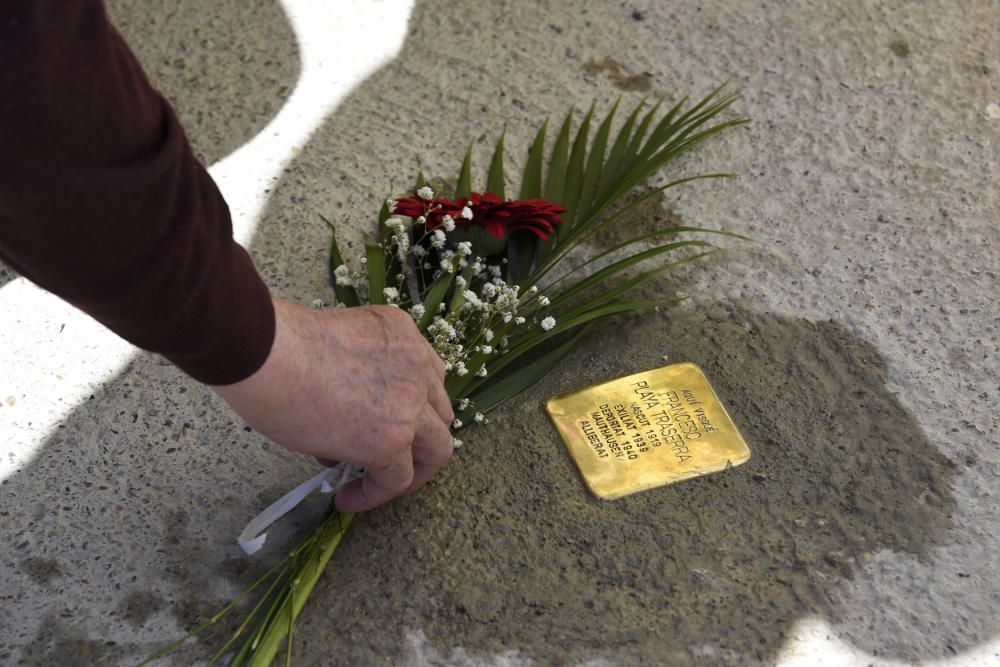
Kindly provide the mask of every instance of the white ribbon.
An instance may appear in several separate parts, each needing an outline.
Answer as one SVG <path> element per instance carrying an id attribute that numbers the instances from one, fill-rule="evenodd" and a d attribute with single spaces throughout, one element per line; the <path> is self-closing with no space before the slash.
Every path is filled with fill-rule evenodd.
<path id="1" fill-rule="evenodd" d="M 311 493 L 319 487 L 321 493 L 335 493 L 349 482 L 363 475 L 363 467 L 341 462 L 335 466 L 324 470 L 292 490 L 269 506 L 249 522 L 236 540 L 247 555 L 252 555 L 263 546 L 267 537 L 265 530 L 301 503 Z"/>

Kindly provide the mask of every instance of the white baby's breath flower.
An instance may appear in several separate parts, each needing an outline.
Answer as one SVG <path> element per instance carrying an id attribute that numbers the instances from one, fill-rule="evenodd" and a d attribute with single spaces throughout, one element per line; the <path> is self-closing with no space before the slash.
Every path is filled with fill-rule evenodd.
<path id="1" fill-rule="evenodd" d="M 484 413 L 477 412 L 474 417 L 474 421 L 477 423 L 482 423 L 486 417 L 482 414 Z"/>
<path id="2" fill-rule="evenodd" d="M 489 343 L 493 340 L 494 336 L 494 332 L 490 329 L 485 329 L 483 335 L 485 342 Z"/>
<path id="3" fill-rule="evenodd" d="M 504 323 L 510 323 L 513 318 L 512 314 L 508 312 L 509 313 L 504 313 L 502 319 Z"/>
<path id="4" fill-rule="evenodd" d="M 416 218 L 416 222 L 419 224 L 425 224 L 426 222 L 426 217 L 424 216 L 420 216 Z"/>
<path id="5" fill-rule="evenodd" d="M 461 360 L 455 364 L 455 371 L 456 375 L 460 376 L 464 376 L 468 374 L 468 370 L 463 362 Z"/>
<path id="6" fill-rule="evenodd" d="M 409 237 L 401 227 L 399 227 L 393 237 L 393 241 L 397 244 L 397 255 L 401 262 L 405 262 L 410 245 Z"/>
<path id="7" fill-rule="evenodd" d="M 427 251 L 423 246 L 416 245 L 412 249 L 413 254 L 418 258 L 422 258 L 426 255 Z"/>
<path id="8" fill-rule="evenodd" d="M 350 272 L 347 266 L 342 264 L 336 267 L 334 273 L 336 284 L 342 286 L 350 286 L 352 283 Z"/>
<path id="9" fill-rule="evenodd" d="M 445 215 L 442 220 L 442 227 L 448 232 L 454 231 L 455 227 L 455 222 L 453 218 L 449 215 Z"/>
<path id="10" fill-rule="evenodd" d="M 473 212 L 468 206 L 464 206 L 461 211 L 460 216 L 464 219 L 469 220 L 473 219 Z"/>
<path id="11" fill-rule="evenodd" d="M 393 287 L 385 287 L 383 290 L 383 294 L 387 301 L 392 302 L 396 301 L 399 297 L 399 293 L 397 288 Z"/>
<path id="12" fill-rule="evenodd" d="M 495 284 L 489 283 L 485 283 L 481 291 L 484 298 L 490 299 L 494 298 L 497 294 L 497 288 Z"/>
<path id="13" fill-rule="evenodd" d="M 462 428 L 463 424 L 462 420 L 456 418 L 452 423 L 451 426 L 453 429 L 457 429 Z"/>
<path id="14" fill-rule="evenodd" d="M 486 368 L 485 365 L 481 367 L 480 367 L 476 374 L 477 377 L 486 377 L 488 373 Z"/>
<path id="15" fill-rule="evenodd" d="M 471 242 L 465 241 L 457 243 L 456 248 L 457 252 L 461 257 L 466 257 L 472 254 Z"/>
<path id="16" fill-rule="evenodd" d="M 554 317 L 549 316 L 543 319 L 540 324 L 543 330 L 548 331 L 552 329 L 556 325 L 556 321 Z"/>
<path id="17" fill-rule="evenodd" d="M 453 438 L 453 447 L 457 449 L 458 448 L 462 447 L 463 443 L 463 441 L 462 440 L 457 438 Z"/>
<path id="18" fill-rule="evenodd" d="M 492 346 L 486 345 L 482 345 L 484 346 L 480 346 L 480 351 L 485 354 L 492 354 L 493 350 Z"/>
<path id="19" fill-rule="evenodd" d="M 528 290 L 528 294 L 534 294 L 538 292 L 538 288 L 537 285 L 532 285 Z"/>
<path id="20" fill-rule="evenodd" d="M 546 296 L 540 296 L 538 300 L 539 304 L 544 307 L 550 305 L 550 299 Z"/>
<path id="21" fill-rule="evenodd" d="M 519 316 L 514 319 L 516 325 L 523 325 L 526 321 L 525 317 L 521 316 Z"/>
<path id="22" fill-rule="evenodd" d="M 432 233 L 431 242 L 431 246 L 435 248 L 443 248 L 445 244 L 446 240 L 445 234 L 440 228 L 436 228 Z"/>
<path id="23" fill-rule="evenodd" d="M 468 398 L 462 398 L 458 403 L 458 410 L 464 410 L 468 408 L 471 402 Z"/>
<path id="24" fill-rule="evenodd" d="M 416 304 L 411 307 L 409 312 L 415 319 L 419 319 L 423 317 L 426 312 L 426 307 L 421 302 L 420 304 Z"/>
<path id="25" fill-rule="evenodd" d="M 311 303 L 312 308 L 317 309 L 321 309 L 324 305 L 324 303 L 322 299 L 314 299 Z"/>
<path id="26" fill-rule="evenodd" d="M 396 205 L 396 200 L 392 198 L 387 198 L 385 201 L 385 205 L 390 211 L 394 209 Z"/>
<path id="27" fill-rule="evenodd" d="M 424 186 L 417 190 L 417 195 L 423 199 L 429 200 L 434 198 L 434 192 L 429 186 Z"/>
<path id="28" fill-rule="evenodd" d="M 459 275 L 460 276 L 456 276 L 455 281 L 456 288 L 463 290 L 467 287 L 467 280 L 463 276 Z"/>
<path id="29" fill-rule="evenodd" d="M 466 302 L 473 306 L 478 306 L 482 305 L 482 302 L 476 294 L 471 290 L 466 290 L 463 292 L 463 296 Z"/>
<path id="30" fill-rule="evenodd" d="M 408 221 L 404 218 L 399 216 L 392 216 L 387 218 L 384 224 L 386 227 L 401 230 L 405 227 Z"/>

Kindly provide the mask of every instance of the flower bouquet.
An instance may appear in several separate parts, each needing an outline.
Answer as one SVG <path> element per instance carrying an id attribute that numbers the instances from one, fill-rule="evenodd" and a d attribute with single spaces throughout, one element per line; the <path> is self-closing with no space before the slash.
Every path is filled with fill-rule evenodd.
<path id="1" fill-rule="evenodd" d="M 726 233 L 693 227 L 668 226 L 589 253 L 579 253 L 601 228 L 663 191 L 693 180 L 729 176 L 718 173 L 680 177 L 638 195 L 635 191 L 672 160 L 724 130 L 746 122 L 744 118 L 717 119 L 738 97 L 718 88 L 691 106 L 685 99 L 661 113 L 661 104 L 639 104 L 613 132 L 618 102 L 597 125 L 592 106 L 574 132 L 572 109 L 565 117 L 545 160 L 548 122 L 539 127 L 524 164 L 517 199 L 508 199 L 503 134 L 496 144 L 484 187 L 473 188 L 471 146 L 464 156 L 453 191 L 436 193 L 419 174 L 412 191 L 383 202 L 376 231 L 365 240 L 364 255 L 349 263 L 343 256 L 334 233 L 329 255 L 331 280 L 338 307 L 385 304 L 406 310 L 446 365 L 445 386 L 456 414 L 453 431 L 485 421 L 488 411 L 539 380 L 570 352 L 594 323 L 609 316 L 661 306 L 665 300 L 630 300 L 629 291 L 676 265 L 706 256 L 717 250 L 705 240 L 682 236 L 686 233 Z M 286 664 L 291 662 L 295 620 L 353 517 L 339 512 L 332 503 L 317 525 L 277 565 L 202 627 L 214 623 L 258 587 L 265 590 L 209 664 L 225 657 L 230 665 L 269 666 L 284 644 Z M 317 486 L 332 492 L 362 472 L 346 463 L 321 473 L 271 506 L 249 526 L 241 542 L 249 552 L 259 548 L 265 537 L 253 537 Z M 639 268 L 647 260 L 659 260 L 651 267 Z"/>

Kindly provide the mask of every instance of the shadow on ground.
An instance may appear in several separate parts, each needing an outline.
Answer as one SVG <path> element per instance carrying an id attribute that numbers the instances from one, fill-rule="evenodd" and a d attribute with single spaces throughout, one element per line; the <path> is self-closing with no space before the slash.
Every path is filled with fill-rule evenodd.
<path id="1" fill-rule="evenodd" d="M 278 0 L 183 0 L 179 2 L 163 3 L 156 10 L 145 0 L 107 0 L 109 16 L 145 68 L 153 84 L 174 106 L 197 156 L 207 165 L 214 163 L 254 137 L 276 114 L 292 91 L 299 74 L 299 54 L 295 37 Z"/>
<path id="2" fill-rule="evenodd" d="M 878 550 L 889 549 L 921 558 L 945 537 L 953 504 L 949 489 L 953 465 L 938 453 L 885 386 L 885 364 L 874 350 L 835 323 L 775 317 L 738 306 L 715 305 L 693 312 L 676 312 L 608 328 L 586 343 L 556 374 L 495 415 L 487 428 L 466 431 L 466 446 L 431 492 L 366 517 L 345 541 L 300 630 L 304 654 L 318 654 L 328 619 L 335 618 L 338 634 L 353 640 L 337 649 L 351 664 L 393 664 L 386 654 L 402 660 L 401 627 L 422 632 L 433 646 L 490 654 L 515 649 L 542 664 L 572 664 L 603 656 L 631 664 L 745 663 L 772 660 L 791 624 L 808 614 L 838 619 L 837 586 Z M 754 451 L 752 461 L 737 469 L 606 504 L 590 498 L 541 409 L 544 398 L 561 391 L 662 364 L 661 356 L 697 362 L 704 368 Z"/>
<path id="3" fill-rule="evenodd" d="M 737 306 L 716 305 L 694 311 L 674 311 L 604 329 L 585 343 L 554 375 L 493 416 L 491 425 L 465 432 L 467 445 L 429 490 L 369 514 L 355 525 L 315 593 L 296 634 L 299 657 L 327 655 L 335 628 L 337 654 L 348 664 L 398 664 L 411 653 L 403 631 L 422 632 L 433 646 L 490 654 L 516 649 L 544 664 L 608 657 L 630 664 L 649 664 L 669 657 L 675 663 L 743 664 L 773 658 L 791 624 L 806 615 L 839 616 L 836 588 L 875 552 L 886 548 L 921 558 L 945 537 L 949 523 L 952 465 L 937 452 L 885 386 L 885 365 L 874 350 L 835 323 L 774 317 Z M 8 605 L 49 610 L 34 638 L 7 638 L 28 664 L 78 664 L 80 655 L 96 661 L 147 655 L 162 637 L 117 644 L 101 633 L 117 626 L 139 633 L 149 620 L 165 613 L 189 628 L 206 618 L 267 564 L 240 558 L 219 536 L 234 535 L 256 501 L 261 506 L 283 491 L 278 481 L 305 476 L 304 464 L 240 429 L 202 388 L 187 390 L 172 368 L 145 356 L 97 398 L 76 411 L 36 464 L 1 485 L 6 506 L 18 501 L 27 513 L 7 555 L 18 575 L 32 580 Z M 662 355 L 702 365 L 754 451 L 752 461 L 734 470 L 606 504 L 590 499 L 540 407 L 545 396 L 662 363 Z M 223 457 L 243 456 L 239 480 L 225 480 Z M 255 498 L 240 498 L 239 490 L 266 480 L 273 481 Z M 231 432 L 229 444 L 201 441 L 204 433 Z M 177 654 L 178 661 L 204 655 L 203 643 Z M 82 586 L 92 600 L 84 610 L 73 595 Z M 95 587 L 110 595 L 93 601 Z M 216 644 L 225 627 L 206 638 Z"/>

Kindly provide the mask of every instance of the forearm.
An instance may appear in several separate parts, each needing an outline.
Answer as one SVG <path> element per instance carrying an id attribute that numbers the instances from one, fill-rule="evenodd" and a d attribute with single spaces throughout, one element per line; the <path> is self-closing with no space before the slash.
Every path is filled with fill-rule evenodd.
<path id="1" fill-rule="evenodd" d="M 170 106 L 150 85 L 128 48 L 107 21 L 102 3 L 93 1 L 31 0 L 0 3 L 0 89 L 6 91 L 0 107 L 0 144 L 6 157 L 0 164 L 0 256 L 23 275 L 79 307 L 137 346 L 163 354 L 197 379 L 214 384 L 226 384 L 248 377 L 264 362 L 274 337 L 274 314 L 270 297 L 245 251 L 234 242 L 228 208 L 203 166 L 197 161 Z"/>

